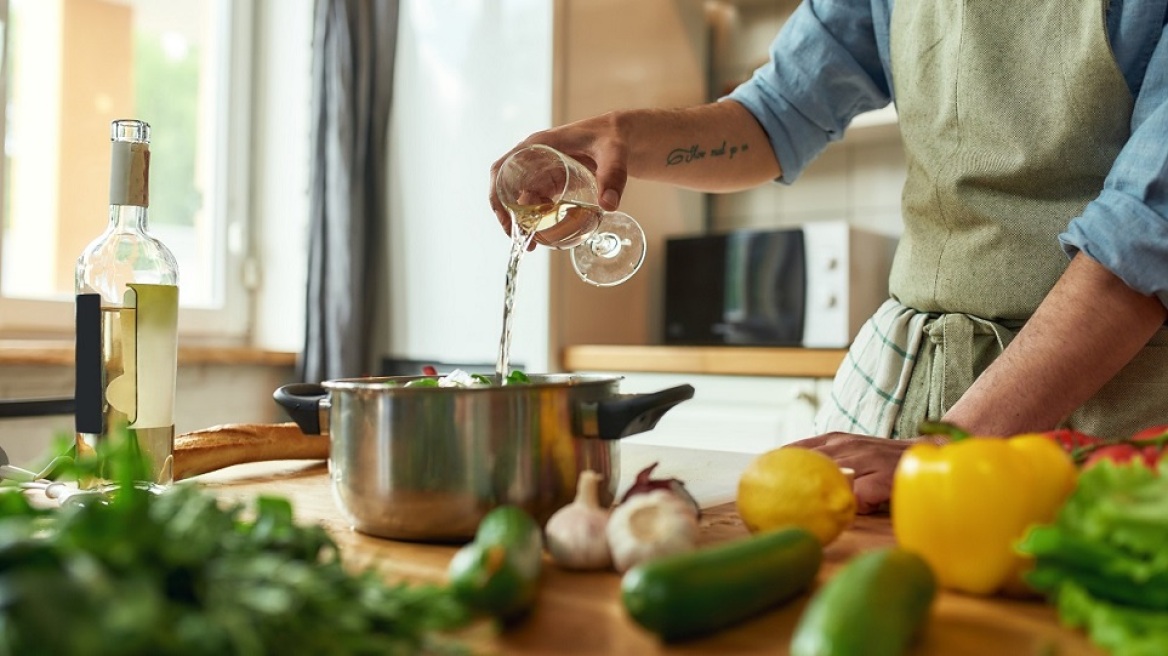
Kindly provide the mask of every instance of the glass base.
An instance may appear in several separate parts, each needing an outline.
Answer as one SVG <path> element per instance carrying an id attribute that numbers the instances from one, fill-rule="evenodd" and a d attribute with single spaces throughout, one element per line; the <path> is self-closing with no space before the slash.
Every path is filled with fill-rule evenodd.
<path id="1" fill-rule="evenodd" d="M 639 225 L 629 215 L 619 212 L 610 212 L 603 215 L 599 228 L 588 240 L 571 250 L 572 261 L 577 274 L 587 283 L 603 287 L 621 284 L 633 276 L 641 267 L 646 253 L 645 236 Z"/>

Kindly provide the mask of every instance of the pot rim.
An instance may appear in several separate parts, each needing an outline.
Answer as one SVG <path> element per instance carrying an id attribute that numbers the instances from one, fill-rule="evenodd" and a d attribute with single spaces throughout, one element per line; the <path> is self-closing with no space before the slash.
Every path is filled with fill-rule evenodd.
<path id="1" fill-rule="evenodd" d="M 536 389 L 602 386 L 623 380 L 624 376 L 605 374 L 586 374 L 567 373 L 563 374 L 527 374 L 531 382 L 507 386 L 455 387 L 419 387 L 391 386 L 386 383 L 404 383 L 414 380 L 436 377 L 423 375 L 366 377 L 347 378 L 324 381 L 320 385 L 328 390 L 376 392 L 411 393 L 477 393 L 507 391 L 514 390 L 518 393 L 524 390 Z"/>

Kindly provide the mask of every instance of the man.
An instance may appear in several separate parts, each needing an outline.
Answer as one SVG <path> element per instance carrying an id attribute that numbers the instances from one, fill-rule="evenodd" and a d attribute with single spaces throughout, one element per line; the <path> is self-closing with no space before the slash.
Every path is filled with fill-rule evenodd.
<path id="1" fill-rule="evenodd" d="M 1006 435 L 1065 426 L 1103 436 L 1122 436 L 1144 426 L 1168 422 L 1168 233 L 1168 39 L 1163 38 L 1168 0 L 949 0 L 804 0 L 773 43 L 770 62 L 721 102 L 686 109 L 619 111 L 538 133 L 519 144 L 546 143 L 594 167 L 605 209 L 616 209 L 628 175 L 714 192 L 739 190 L 773 180 L 789 183 L 858 114 L 896 101 L 908 168 L 903 198 L 904 230 L 890 277 L 891 299 L 869 320 L 852 346 L 818 421 L 823 435 L 796 443 L 822 451 L 855 471 L 860 511 L 872 512 L 888 500 L 893 470 L 904 448 L 918 437 L 921 420 L 943 420 L 980 435 Z M 706 151 L 724 142 L 738 147 L 734 155 L 674 163 L 668 153 L 695 145 Z"/>

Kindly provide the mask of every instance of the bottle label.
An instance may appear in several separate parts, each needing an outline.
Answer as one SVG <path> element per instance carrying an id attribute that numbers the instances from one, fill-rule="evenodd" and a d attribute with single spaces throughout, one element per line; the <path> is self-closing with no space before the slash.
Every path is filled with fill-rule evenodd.
<path id="1" fill-rule="evenodd" d="M 75 356 L 75 428 L 78 433 L 99 434 L 103 432 L 103 399 L 101 297 L 95 293 L 79 294 L 76 299 L 75 333 L 76 337 Z"/>
<path id="2" fill-rule="evenodd" d="M 137 411 L 130 428 L 152 428 L 173 426 L 177 364 L 178 286 L 171 285 L 130 284 L 126 294 L 126 305 L 130 304 L 132 295 L 137 309 L 135 330 L 137 359 L 136 368 Z"/>
<path id="3" fill-rule="evenodd" d="M 166 427 L 174 424 L 174 394 L 177 369 L 177 342 L 176 337 L 178 306 L 177 286 L 131 283 L 125 293 L 121 321 L 123 368 L 122 375 L 110 380 L 106 389 L 106 401 L 113 408 L 125 414 L 132 429 Z"/>
<path id="4" fill-rule="evenodd" d="M 77 360 L 76 381 L 77 429 L 78 433 L 103 434 L 108 427 L 105 415 L 112 411 L 123 417 L 131 429 L 163 428 L 173 426 L 177 352 L 178 287 L 173 285 L 130 283 L 125 293 L 122 307 L 101 308 L 99 294 L 82 294 L 77 297 Z"/>
<path id="5" fill-rule="evenodd" d="M 148 178 L 150 150 L 147 143 L 115 141 L 111 143 L 110 205 L 128 205 L 145 207 L 149 206 L 149 183 Z"/>

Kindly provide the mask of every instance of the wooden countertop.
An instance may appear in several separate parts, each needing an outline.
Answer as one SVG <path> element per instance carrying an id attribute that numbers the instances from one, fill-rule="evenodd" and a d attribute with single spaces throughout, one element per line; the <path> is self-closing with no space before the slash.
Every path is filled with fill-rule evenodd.
<path id="1" fill-rule="evenodd" d="M 561 570 L 547 562 L 535 611 L 522 624 L 503 632 L 488 626 L 468 632 L 467 641 L 490 653 L 525 654 L 786 654 L 788 642 L 808 595 L 753 620 L 706 638 L 667 646 L 627 618 L 619 601 L 619 575 L 612 573 L 574 573 Z M 324 463 L 284 462 L 234 467 L 197 478 L 224 499 L 249 500 L 259 494 L 276 494 L 292 500 L 299 521 L 321 522 L 337 541 L 348 564 L 357 568 L 373 567 L 392 580 L 442 582 L 456 547 L 392 541 L 362 535 L 351 530 L 332 499 Z M 982 656 L 989 654 L 1083 656 L 1102 656 L 1081 633 L 1059 627 L 1053 607 L 1034 601 L 990 599 L 941 592 L 936 601 L 928 627 L 911 655 Z M 894 543 L 888 516 L 864 516 L 826 550 L 820 584 L 856 553 Z M 700 542 L 707 545 L 748 535 L 731 504 L 723 504 L 704 512 Z"/>
<path id="2" fill-rule="evenodd" d="M 773 347 L 731 347 L 600 345 L 576 345 L 566 347 L 562 354 L 564 370 L 569 371 L 652 372 L 832 378 L 846 353 L 846 349 L 816 349 Z"/>

